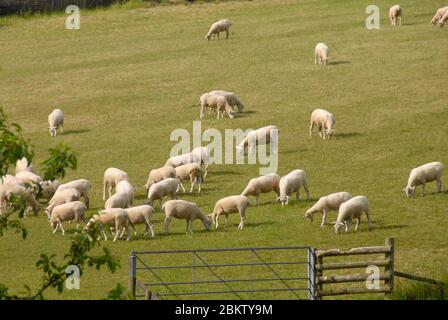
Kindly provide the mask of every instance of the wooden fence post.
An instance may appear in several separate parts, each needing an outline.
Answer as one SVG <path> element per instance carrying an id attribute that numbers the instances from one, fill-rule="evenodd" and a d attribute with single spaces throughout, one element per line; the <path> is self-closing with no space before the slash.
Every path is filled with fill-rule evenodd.
<path id="1" fill-rule="evenodd" d="M 385 281 L 385 285 L 389 292 L 385 294 L 385 298 L 387 298 L 389 294 L 393 291 L 394 287 L 394 259 L 395 243 L 395 239 L 393 238 L 386 238 L 385 243 L 386 246 L 390 246 L 391 250 L 387 253 L 385 253 L 385 259 L 389 261 L 389 262 L 385 267 L 385 274 L 389 273 L 390 274 L 390 278 L 386 280 Z"/>
<path id="2" fill-rule="evenodd" d="M 321 267 L 317 268 L 316 269 L 316 277 L 317 285 L 316 300 L 322 300 L 322 296 L 321 294 L 323 290 L 323 285 L 319 279 L 322 277 L 323 277 L 323 267 L 322 269 L 323 263 L 323 258 L 322 256 L 318 256 L 317 259 L 318 265 Z"/>
<path id="3" fill-rule="evenodd" d="M 128 289 L 130 294 L 133 299 L 135 299 L 136 295 L 136 255 L 134 251 L 131 254 L 130 258 L 129 256 L 130 265 L 130 269 L 129 280 Z"/>

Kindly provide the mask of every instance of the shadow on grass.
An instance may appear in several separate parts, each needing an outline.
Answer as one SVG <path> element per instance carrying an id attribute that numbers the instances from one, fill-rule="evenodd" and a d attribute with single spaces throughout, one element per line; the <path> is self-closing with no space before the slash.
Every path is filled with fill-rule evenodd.
<path id="1" fill-rule="evenodd" d="M 91 132 L 91 130 L 89 129 L 79 129 L 77 130 L 70 130 L 64 131 L 63 135 L 82 134 L 83 133 Z"/>
<path id="2" fill-rule="evenodd" d="M 337 61 L 331 61 L 327 64 L 332 65 L 348 64 L 351 64 L 351 61 L 341 60 Z"/>
<path id="3" fill-rule="evenodd" d="M 212 172 L 208 172 L 211 173 L 214 175 L 240 175 L 241 173 L 234 171 L 214 171 Z"/>
<path id="4" fill-rule="evenodd" d="M 395 230 L 400 229 L 407 228 L 410 226 L 402 224 L 384 225 L 375 225 L 373 221 L 372 223 L 372 227 L 370 231 L 379 230 Z M 365 229 L 366 232 L 369 230 Z"/>
<path id="5" fill-rule="evenodd" d="M 353 132 L 349 133 L 338 133 L 334 136 L 337 138 L 351 138 L 361 136 L 361 134 L 357 132 Z"/>

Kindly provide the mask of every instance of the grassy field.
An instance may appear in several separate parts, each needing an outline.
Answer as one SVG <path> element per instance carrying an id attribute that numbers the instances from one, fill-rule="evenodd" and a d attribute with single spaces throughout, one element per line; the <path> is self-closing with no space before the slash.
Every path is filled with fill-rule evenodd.
<path id="1" fill-rule="evenodd" d="M 421 197 L 421 189 L 413 199 L 407 199 L 402 191 L 412 168 L 430 161 L 447 162 L 448 122 L 446 58 L 448 54 L 448 31 L 428 23 L 437 8 L 446 4 L 440 0 L 403 0 L 404 24 L 401 28 L 392 28 L 387 21 L 387 11 L 392 2 L 383 0 L 375 1 L 381 10 L 381 30 L 365 29 L 365 9 L 372 1 L 291 0 L 269 1 L 252 1 L 126 9 L 114 8 L 81 13 L 81 30 L 65 30 L 65 15 L 59 14 L 26 18 L 8 17 L 0 19 L 0 102 L 13 121 L 20 123 L 36 149 L 36 167 L 47 155 L 47 149 L 63 141 L 79 152 L 79 169 L 67 176 L 66 180 L 85 177 L 93 183 L 90 215 L 103 206 L 101 195 L 103 171 L 109 167 L 118 167 L 128 172 L 134 185 L 144 185 L 149 170 L 163 165 L 174 142 L 169 141 L 171 130 L 184 128 L 191 132 L 193 121 L 199 119 L 198 99 L 202 93 L 215 89 L 234 91 L 242 98 L 248 112 L 229 120 L 207 116 L 202 122 L 202 129 L 253 128 L 274 124 L 280 128 L 279 175 L 301 167 L 307 172 L 312 200 L 295 202 L 284 208 L 274 202 L 274 194 L 261 195 L 261 206 L 249 208 L 247 226 L 242 232 L 236 229 L 240 219 L 234 214 L 227 228 L 205 233 L 198 221 L 194 236 L 186 235 L 184 221 L 172 221 L 170 237 L 162 236 L 163 215 L 155 215 L 156 240 L 104 243 L 121 259 L 121 268 L 114 274 L 89 269 L 82 278 L 80 290 L 65 291 L 63 295 L 51 292 L 47 297 L 58 299 L 101 299 L 118 282 L 127 284 L 128 256 L 132 250 L 141 250 L 306 245 L 321 249 L 383 244 L 386 237 L 395 237 L 397 246 L 396 269 L 438 279 L 448 274 L 448 191 L 433 195 L 434 185 L 428 185 L 429 196 Z M 41 252 L 63 254 L 68 248 L 70 238 L 51 234 L 46 215 L 25 219 L 29 235 L 25 241 L 11 232 L 0 238 L 0 283 L 5 283 L 14 291 L 21 291 L 23 283 L 35 287 L 41 279 L 34 265 Z M 303 214 L 319 196 L 342 190 L 367 196 L 370 202 L 373 228 L 369 233 L 364 222 L 358 232 L 336 236 L 331 226 L 319 228 L 320 216 L 311 224 Z M 250 178 L 258 175 L 258 165 L 212 165 L 201 195 L 180 194 L 180 198 L 197 202 L 206 213 L 211 212 L 216 201 L 223 196 L 240 193 Z M 330 110 L 336 117 L 337 138 L 328 142 L 308 136 L 309 115 L 316 106 Z M 234 22 L 229 40 L 207 42 L 204 38 L 211 22 L 226 17 Z M 66 113 L 66 134 L 51 138 L 47 130 L 47 115 L 57 106 Z M 330 65 L 325 68 L 314 65 L 314 45 L 322 41 L 330 47 Z M 135 203 L 145 202 L 145 193 L 139 189 Z M 358 298 L 383 298 L 373 295 Z M 336 220 L 333 212 L 328 220 Z"/>

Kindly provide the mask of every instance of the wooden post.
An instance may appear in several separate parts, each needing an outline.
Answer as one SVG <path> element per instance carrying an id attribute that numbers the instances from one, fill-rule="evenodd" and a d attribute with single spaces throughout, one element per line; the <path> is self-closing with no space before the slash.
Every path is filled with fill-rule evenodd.
<path id="1" fill-rule="evenodd" d="M 146 289 L 145 292 L 145 300 L 151 300 L 152 294 L 150 290 L 148 289 Z"/>
<path id="2" fill-rule="evenodd" d="M 321 282 L 319 280 L 322 276 L 323 278 L 323 269 L 317 269 L 316 267 L 316 279 L 317 285 L 316 300 L 322 300 L 322 298 L 321 294 L 323 291 L 323 286 Z M 322 256 L 318 256 L 317 259 L 319 265 L 322 266 L 323 264 L 323 258 Z"/>
<path id="3" fill-rule="evenodd" d="M 132 299 L 135 299 L 136 293 L 136 256 L 134 250 L 131 254 L 130 258 L 129 256 L 130 266 L 129 280 L 128 289 Z"/>
<path id="4" fill-rule="evenodd" d="M 386 290 L 387 288 L 389 292 L 385 294 L 385 299 L 387 299 L 388 295 L 389 294 L 393 291 L 394 287 L 394 257 L 395 243 L 395 239 L 393 238 L 386 238 L 385 243 L 386 246 L 390 246 L 391 250 L 387 253 L 385 253 L 385 259 L 389 261 L 389 264 L 385 266 L 385 273 L 390 275 L 389 279 L 385 280 L 385 284 Z"/>

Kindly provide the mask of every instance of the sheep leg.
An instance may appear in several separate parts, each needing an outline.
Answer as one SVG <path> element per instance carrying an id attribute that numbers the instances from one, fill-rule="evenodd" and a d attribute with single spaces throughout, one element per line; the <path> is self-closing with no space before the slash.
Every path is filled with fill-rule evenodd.
<path id="1" fill-rule="evenodd" d="M 442 188 L 442 182 L 440 178 L 438 180 L 437 178 L 436 185 L 436 191 L 437 193 L 441 192 Z"/>
<path id="2" fill-rule="evenodd" d="M 63 227 L 62 223 L 59 219 L 58 224 L 60 226 L 62 233 L 63 237 L 65 235 L 65 231 Z"/>
<path id="3" fill-rule="evenodd" d="M 53 230 L 53 234 L 56 233 L 58 228 L 59 228 L 59 224 L 57 223 L 55 228 Z"/>
<path id="4" fill-rule="evenodd" d="M 190 226 L 189 219 L 187 219 L 186 222 L 186 234 L 188 235 L 189 234 L 189 230 Z"/>
<path id="5" fill-rule="evenodd" d="M 87 208 L 88 210 L 90 206 L 89 205 L 90 201 L 88 196 L 84 195 L 85 204 Z"/>
<path id="6" fill-rule="evenodd" d="M 324 227 L 325 223 L 326 223 L 327 211 L 326 209 L 323 209 L 323 215 L 322 220 L 321 227 Z"/>
<path id="7" fill-rule="evenodd" d="M 214 220 L 216 227 L 217 230 L 219 226 L 219 216 L 218 213 L 215 217 L 215 222 Z"/>
<path id="8" fill-rule="evenodd" d="M 125 230 L 124 226 L 122 229 L 121 235 L 120 233 L 120 238 L 123 237 Z"/>
<path id="9" fill-rule="evenodd" d="M 201 120 L 204 116 L 204 108 L 205 110 L 204 106 L 201 106 L 200 116 Z M 210 110 L 209 111 L 210 113 Z"/>
<path id="10" fill-rule="evenodd" d="M 258 205 L 259 195 L 258 193 L 255 197 L 255 205 L 257 206 Z"/>
<path id="11" fill-rule="evenodd" d="M 345 224 L 345 232 L 348 233 L 349 233 L 350 229 L 350 226 L 352 221 L 350 218 Z"/>
<path id="12" fill-rule="evenodd" d="M 425 196 L 425 183 L 423 183 L 422 186 L 422 196 Z"/>
<path id="13" fill-rule="evenodd" d="M 230 38 L 229 37 L 229 30 L 225 30 L 226 34 L 226 39 Z"/>
<path id="14" fill-rule="evenodd" d="M 356 223 L 355 227 L 355 231 L 358 231 L 360 222 L 361 221 L 361 217 L 358 217 Z"/>
<path id="15" fill-rule="evenodd" d="M 225 223 L 224 227 L 227 227 L 228 223 L 228 221 L 229 215 L 227 214 L 225 214 Z"/>
<path id="16" fill-rule="evenodd" d="M 185 189 L 181 181 L 179 179 L 179 186 L 182 188 L 183 192 L 184 194 L 186 190 Z"/>
<path id="17" fill-rule="evenodd" d="M 168 235 L 169 233 L 169 227 L 171 220 L 170 218 L 165 218 L 164 225 L 164 229 L 165 235 Z"/>
<path id="18" fill-rule="evenodd" d="M 312 130 L 314 127 L 314 122 L 312 121 L 309 128 L 309 136 L 312 137 Z"/>
<path id="19" fill-rule="evenodd" d="M 365 210 L 365 211 L 367 218 L 367 225 L 368 223 L 367 227 L 369 231 L 371 228 L 371 222 L 369 210 Z"/>
<path id="20" fill-rule="evenodd" d="M 131 238 L 130 234 L 129 225 L 126 225 L 127 235 L 127 241 L 130 241 L 130 236 Z"/>
<path id="21" fill-rule="evenodd" d="M 105 241 L 107 241 L 107 236 L 105 230 L 104 229 L 102 230 L 103 236 Z"/>
<path id="22" fill-rule="evenodd" d="M 311 199 L 310 198 L 310 193 L 307 185 L 306 182 L 303 186 L 307 195 L 307 200 Z"/>
<path id="23" fill-rule="evenodd" d="M 244 228 L 245 222 L 245 209 L 241 210 L 240 211 L 240 223 L 238 227 L 239 230 L 242 230 Z"/>

